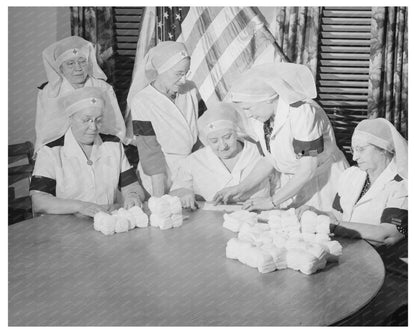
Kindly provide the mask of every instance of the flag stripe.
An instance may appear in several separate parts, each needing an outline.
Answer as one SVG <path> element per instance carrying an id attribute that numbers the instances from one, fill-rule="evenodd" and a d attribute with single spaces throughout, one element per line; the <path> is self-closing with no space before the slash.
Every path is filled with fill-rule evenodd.
<path id="1" fill-rule="evenodd" d="M 214 35 L 207 36 L 208 30 L 200 40 L 217 38 L 216 40 L 206 52 L 204 58 L 197 59 L 193 54 L 192 62 L 202 62 L 202 64 L 192 75 L 199 89 L 201 94 L 205 99 L 209 99 L 212 94 L 216 93 L 218 99 L 222 99 L 226 94 L 228 90 L 223 74 L 227 72 L 229 76 L 236 72 L 238 73 L 244 70 L 252 64 L 256 56 L 256 40 L 260 37 L 256 34 L 263 29 L 264 25 L 250 8 L 238 9 L 238 13 L 234 8 L 226 8 L 227 14 L 223 16 L 229 23 L 227 27 L 220 35 L 214 31 Z M 260 45 L 264 45 L 264 48 L 275 40 L 267 39 L 262 36 Z M 239 59 L 234 66 L 233 63 Z"/>
<path id="2" fill-rule="evenodd" d="M 217 25 L 226 27 L 220 31 L 218 30 L 209 30 L 204 33 L 204 31 L 201 32 L 202 36 L 200 38 L 201 42 L 197 50 L 201 50 L 203 52 L 193 52 L 192 57 L 191 66 L 200 65 L 192 70 L 191 78 L 195 80 L 195 82 L 200 89 L 204 80 L 206 85 L 211 81 L 212 89 L 216 86 L 218 79 L 216 80 L 212 75 L 211 71 L 219 59 L 219 58 L 223 56 L 234 59 L 236 58 L 236 51 L 229 47 L 235 40 L 237 34 L 246 27 L 249 22 L 243 10 L 232 8 L 224 8 L 222 12 L 228 15 L 221 15 L 222 24 L 217 21 Z M 241 53 L 241 47 L 237 52 Z M 228 49 L 230 53 L 224 52 Z M 228 24 L 225 22 L 231 22 Z M 209 41 L 215 41 L 212 43 Z"/>

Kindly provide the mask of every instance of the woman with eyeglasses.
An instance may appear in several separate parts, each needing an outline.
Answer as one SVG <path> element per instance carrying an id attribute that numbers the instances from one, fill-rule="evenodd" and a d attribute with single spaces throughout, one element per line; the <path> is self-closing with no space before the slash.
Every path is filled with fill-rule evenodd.
<path id="1" fill-rule="evenodd" d="M 39 150 L 31 180 L 30 188 L 33 210 L 38 213 L 55 214 L 80 214 L 93 217 L 99 211 L 111 211 L 121 204 L 127 209 L 136 205 L 140 206 L 144 199 L 144 193 L 138 182 L 137 176 L 134 169 L 130 166 L 119 138 L 115 134 L 115 117 L 109 96 L 98 87 L 83 87 L 75 90 L 59 100 L 66 117 L 66 122 L 56 129 L 54 134 L 49 142 Z"/>
<path id="2" fill-rule="evenodd" d="M 197 132 L 198 105 L 200 97 L 194 83 L 186 79 L 190 66 L 190 57 L 183 43 L 166 41 L 149 50 L 142 62 L 135 71 L 128 96 L 128 104 L 131 109 L 133 124 L 133 129 L 136 140 L 140 161 L 138 167 L 144 188 L 153 196 L 160 196 L 169 192 L 172 182 L 176 176 L 180 162 L 188 156 L 198 146 L 197 141 L 198 137 Z"/>
<path id="3" fill-rule="evenodd" d="M 276 170 L 280 175 L 280 187 L 275 190 L 272 198 L 257 198 L 246 201 L 243 208 L 250 210 L 269 210 L 278 208 L 297 207 L 307 204 L 324 209 L 330 209 L 335 191 L 336 181 L 349 164 L 337 146 L 331 124 L 324 110 L 312 99 L 316 97 L 315 81 L 309 69 L 303 65 L 287 63 L 266 64 L 253 67 L 234 80 L 228 96 L 248 118 L 249 134 L 260 143 L 264 157 L 244 180 L 237 185 L 225 188 L 216 194 L 215 199 L 217 203 L 221 201 L 227 202 L 231 198 L 237 200 Z"/>
<path id="4" fill-rule="evenodd" d="M 48 81 L 46 85 L 42 85 L 39 89 L 36 114 L 36 132 L 35 153 L 56 134 L 56 128 L 64 128 L 67 117 L 64 111 L 59 104 L 59 99 L 64 96 L 78 89 L 85 87 L 97 87 L 101 89 L 108 95 L 115 122 L 114 123 L 115 128 L 112 132 L 124 142 L 126 134 L 125 123 L 120 110 L 113 88 L 106 81 L 107 77 L 98 65 L 93 44 L 77 36 L 72 36 L 61 40 L 51 45 L 43 51 L 43 61 Z"/>
<path id="5" fill-rule="evenodd" d="M 352 145 L 353 159 L 358 165 L 349 168 L 341 175 L 337 188 L 337 193 L 333 202 L 333 210 L 325 213 L 331 217 L 333 232 L 341 236 L 352 236 L 366 239 L 374 245 L 391 245 L 396 243 L 407 236 L 408 208 L 408 193 L 407 142 L 398 132 L 390 122 L 382 118 L 362 120 L 356 127 L 352 137 Z M 298 212 L 300 216 L 305 209 L 310 209 L 310 207 L 302 207 Z"/>

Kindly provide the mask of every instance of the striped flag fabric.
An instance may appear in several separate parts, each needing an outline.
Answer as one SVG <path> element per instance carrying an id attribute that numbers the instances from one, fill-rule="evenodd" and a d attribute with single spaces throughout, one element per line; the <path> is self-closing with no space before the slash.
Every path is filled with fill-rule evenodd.
<path id="1" fill-rule="evenodd" d="M 155 7 L 151 8 L 147 7 L 141 31 L 138 44 L 135 69 L 144 56 L 144 51 L 161 41 L 170 40 L 176 40 L 185 44 L 191 56 L 191 66 L 188 78 L 195 82 L 204 101 L 207 106 L 214 102 L 223 101 L 226 97 L 232 82 L 237 75 L 247 70 L 254 64 L 277 61 L 288 61 L 272 35 L 268 30 L 254 8 L 250 7 Z"/>

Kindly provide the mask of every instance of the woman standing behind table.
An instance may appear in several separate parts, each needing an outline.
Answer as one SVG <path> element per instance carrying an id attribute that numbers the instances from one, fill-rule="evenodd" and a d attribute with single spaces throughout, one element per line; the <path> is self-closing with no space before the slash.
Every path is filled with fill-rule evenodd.
<path id="1" fill-rule="evenodd" d="M 243 207 L 250 210 L 265 210 L 290 206 L 297 207 L 306 204 L 324 209 L 330 209 L 335 191 L 336 182 L 343 171 L 348 165 L 342 153 L 337 147 L 332 127 L 328 118 L 323 109 L 312 100 L 316 95 L 315 83 L 311 73 L 306 66 L 286 63 L 279 64 L 267 64 L 254 67 L 241 75 L 234 83 L 231 88 L 230 95 L 232 101 L 238 104 L 250 119 L 250 123 L 265 156 L 257 165 L 249 176 L 237 186 L 226 188 L 218 192 L 215 198 L 216 202 L 227 201 L 231 197 L 237 198 L 255 186 L 271 173 L 274 168 L 281 174 L 281 186 L 275 193 L 271 199 L 260 199 L 248 200 Z"/>
<path id="2" fill-rule="evenodd" d="M 108 96 L 111 104 L 110 110 L 114 115 L 114 128 L 111 132 L 124 141 L 126 133 L 126 127 L 115 96 L 112 86 L 105 82 L 107 77 L 98 65 L 93 44 L 77 36 L 72 36 L 61 40 L 51 45 L 43 51 L 43 61 L 46 73 L 48 79 L 48 83 L 42 87 L 38 94 L 36 117 L 36 132 L 35 153 L 56 134 L 56 129 L 62 129 L 67 121 L 67 116 L 59 103 L 60 98 L 82 87 L 97 87 L 103 90 Z M 63 136 L 66 133 L 58 133 Z"/>
<path id="3" fill-rule="evenodd" d="M 113 135 L 102 135 L 114 130 L 114 115 L 111 103 L 107 95 L 98 87 L 84 87 L 74 91 L 60 100 L 62 107 L 66 115 L 66 122 L 62 128 L 56 129 L 55 134 L 48 143 L 39 150 L 30 186 L 33 208 L 35 212 L 50 214 L 80 214 L 93 217 L 98 211 L 111 211 L 119 202 L 118 189 L 120 188 L 124 206 L 127 209 L 135 205 L 141 205 L 144 199 L 144 193 L 138 182 L 136 173 L 130 166 L 119 138 Z"/>
<path id="4" fill-rule="evenodd" d="M 149 50 L 143 62 L 143 66 L 136 71 L 128 97 L 128 103 L 131 109 L 133 122 L 133 127 L 140 158 L 139 169 L 144 187 L 152 196 L 160 196 L 168 192 L 175 177 L 180 162 L 191 153 L 194 145 L 197 141 L 197 126 L 199 94 L 193 83 L 185 79 L 190 67 L 190 57 L 183 43 L 166 41 L 160 43 L 155 47 Z"/>
<path id="5" fill-rule="evenodd" d="M 350 236 L 363 238 L 368 240 L 375 245 L 392 245 L 407 236 L 408 210 L 408 192 L 407 141 L 401 136 L 390 122 L 382 118 L 362 120 L 357 126 L 352 137 L 353 160 L 357 162 L 357 166 L 346 169 L 339 179 L 332 211 L 328 214 L 332 221 L 332 229 L 335 234 L 342 236 Z M 301 207 L 298 213 L 299 215 L 311 207 Z"/>
<path id="6" fill-rule="evenodd" d="M 196 195 L 207 201 L 212 201 L 216 192 L 226 186 L 236 185 L 250 173 L 261 157 L 256 144 L 249 142 L 245 140 L 239 113 L 235 110 L 235 106 L 231 103 L 219 103 L 210 107 L 198 120 L 199 139 L 206 146 L 193 153 L 184 159 L 179 168 L 178 174 L 172 186 L 170 194 L 177 196 L 181 199 L 183 208 L 189 208 L 194 209 L 198 207 L 195 200 Z M 247 197 L 270 197 L 270 187 L 268 178 L 247 194 Z"/>

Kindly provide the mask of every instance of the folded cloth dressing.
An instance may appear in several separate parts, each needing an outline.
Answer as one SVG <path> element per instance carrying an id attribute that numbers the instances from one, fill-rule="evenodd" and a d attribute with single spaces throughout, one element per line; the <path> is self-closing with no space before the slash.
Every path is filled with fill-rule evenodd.
<path id="1" fill-rule="evenodd" d="M 175 196 L 165 195 L 160 198 L 155 197 L 151 197 L 148 202 L 148 206 L 151 212 L 150 221 L 151 226 L 158 227 L 162 230 L 170 229 L 171 228 L 180 227 L 183 223 L 182 208 L 181 203 L 179 198 Z"/>

